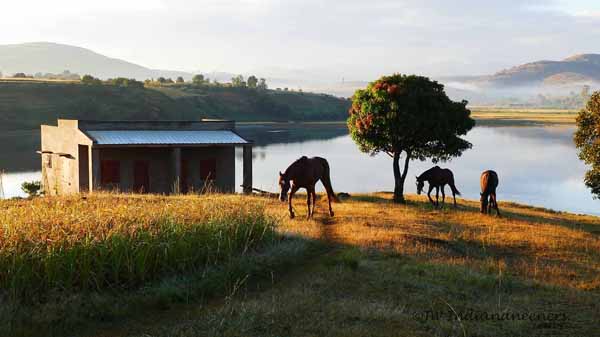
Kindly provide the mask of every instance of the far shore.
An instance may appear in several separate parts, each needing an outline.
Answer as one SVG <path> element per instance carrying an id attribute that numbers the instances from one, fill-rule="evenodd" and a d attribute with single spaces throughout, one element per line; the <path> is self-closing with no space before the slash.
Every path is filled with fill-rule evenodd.
<path id="1" fill-rule="evenodd" d="M 521 126 L 545 124 L 548 125 L 574 125 L 576 121 L 577 111 L 573 110 L 551 109 L 525 109 L 503 108 L 481 107 L 473 107 L 471 116 L 477 121 L 479 125 L 500 126 L 509 126 L 514 125 Z M 291 121 L 287 122 L 275 121 L 254 121 L 250 122 L 237 122 L 236 124 L 242 126 L 246 125 L 250 126 L 255 125 L 275 125 L 280 127 L 304 125 L 305 126 L 345 126 L 347 121 Z"/>

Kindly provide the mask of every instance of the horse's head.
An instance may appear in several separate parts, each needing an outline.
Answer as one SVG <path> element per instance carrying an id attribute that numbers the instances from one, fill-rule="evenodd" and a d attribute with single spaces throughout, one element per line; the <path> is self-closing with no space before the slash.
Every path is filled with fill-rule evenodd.
<path id="1" fill-rule="evenodd" d="M 424 187 L 424 182 L 422 179 L 421 181 L 419 177 L 416 177 L 416 180 L 417 194 L 420 195 Z"/>
<path id="2" fill-rule="evenodd" d="M 288 192 L 290 188 L 290 181 L 284 173 L 279 172 L 279 178 L 280 194 L 279 198 L 281 202 L 285 202 L 287 199 Z"/>
<path id="3" fill-rule="evenodd" d="M 481 204 L 480 211 L 482 213 L 487 213 L 488 201 L 488 196 L 483 193 L 480 193 L 480 206 Z"/>

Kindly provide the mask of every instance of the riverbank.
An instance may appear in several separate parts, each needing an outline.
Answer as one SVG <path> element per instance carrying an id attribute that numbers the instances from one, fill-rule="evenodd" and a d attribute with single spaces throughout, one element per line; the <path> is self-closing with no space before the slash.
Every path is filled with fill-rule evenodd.
<path id="1" fill-rule="evenodd" d="M 471 107 L 472 117 L 480 124 L 488 124 L 497 125 L 504 124 L 508 125 L 531 124 L 574 124 L 578 111 L 572 110 L 550 109 L 520 109 L 504 108 L 482 107 Z"/>
<path id="2" fill-rule="evenodd" d="M 316 335 L 355 336 L 438 335 L 593 335 L 600 315 L 597 305 L 600 299 L 600 218 L 559 212 L 499 201 L 503 218 L 480 215 L 477 202 L 460 199 L 458 207 L 433 208 L 423 197 L 408 195 L 408 205 L 394 205 L 387 193 L 354 196 L 334 205 L 336 217 L 326 215 L 326 198 L 319 199 L 314 220 L 305 221 L 305 201 L 301 195 L 295 199 L 296 219 L 288 219 L 286 206 L 276 200 L 253 196 L 190 196 L 174 197 L 111 195 L 95 197 L 40 200 L 32 203 L 47 203 L 49 212 L 60 204 L 94 211 L 48 221 L 38 218 L 41 239 L 50 228 L 59 233 L 65 222 L 89 218 L 113 226 L 133 225 L 139 214 L 111 213 L 115 203 L 144 215 L 146 210 L 163 208 L 161 216 L 194 217 L 211 217 L 213 205 L 228 205 L 240 208 L 237 216 L 246 217 L 248 205 L 258 205 L 266 217 L 275 221 L 274 239 L 267 245 L 258 245 L 226 263 L 217 264 L 210 272 L 178 271 L 157 282 L 142 283 L 140 287 L 83 292 L 69 290 L 61 296 L 47 298 L 33 307 L 20 307 L 21 314 L 29 312 L 25 334 L 52 328 L 55 335 L 73 335 L 75 331 L 87 336 L 195 336 L 204 335 L 295 336 Z M 4 214 L 24 213 L 31 208 L 31 201 L 0 201 Z M 506 314 L 534 316 L 530 319 L 500 320 L 483 316 Z M 9 222 L 0 233 L 6 235 L 12 231 Z"/>

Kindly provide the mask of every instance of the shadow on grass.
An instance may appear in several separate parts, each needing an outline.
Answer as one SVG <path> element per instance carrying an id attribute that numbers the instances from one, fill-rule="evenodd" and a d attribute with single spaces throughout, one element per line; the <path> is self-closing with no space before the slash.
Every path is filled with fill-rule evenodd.
<path id="1" fill-rule="evenodd" d="M 595 335 L 595 322 L 599 314 L 593 310 L 599 298 L 597 294 L 591 294 L 553 287 L 548 287 L 502 273 L 479 271 L 463 266 L 431 262 L 398 252 L 379 249 L 366 250 L 352 245 L 339 245 L 337 249 L 321 256 L 295 273 L 294 277 L 264 292 L 238 297 L 218 308 L 210 308 L 183 324 L 162 325 L 149 334 L 153 336 L 241 335 L 256 336 L 303 336 L 308 335 L 347 336 L 397 336 L 400 330 L 402 335 L 428 336 L 432 335 L 447 336 L 580 336 Z M 496 315 L 509 314 L 538 315 L 530 319 L 497 319 L 466 317 L 470 313 Z M 545 319 L 539 315 L 559 315 L 562 319 Z"/>
<path id="2" fill-rule="evenodd" d="M 59 290 L 40 303 L 28 304 L 3 302 L 0 308 L 0 336 L 38 336 L 40 331 L 44 331 L 44 336 L 94 336 L 100 331 L 122 328 L 135 321 L 150 323 L 155 319 L 164 319 L 164 315 L 175 319 L 176 317 L 165 312 L 178 312 L 189 305 L 201 305 L 211 300 L 227 298 L 233 296 L 242 288 L 249 291 L 264 290 L 275 282 L 274 274 L 281 275 L 302 266 L 306 261 L 327 251 L 330 247 L 322 240 L 315 240 L 297 236 L 277 235 L 271 242 L 254 251 L 246 252 L 239 256 L 217 266 L 209 267 L 186 273 L 181 273 L 145 284 L 137 290 L 104 290 L 100 292 L 86 292 L 62 294 Z"/>
<path id="3" fill-rule="evenodd" d="M 596 235 L 600 235 L 600 219 L 593 219 L 581 217 L 576 219 L 565 219 L 559 217 L 565 215 L 566 213 L 554 211 L 554 210 L 518 204 L 511 202 L 504 202 L 500 201 L 499 204 L 501 218 L 521 220 L 545 225 L 548 224 L 562 226 L 570 229 L 581 230 Z M 424 211 L 435 211 L 446 212 L 459 211 L 480 214 L 480 210 L 479 206 L 472 206 L 467 204 L 461 203 L 454 207 L 451 199 L 447 203 L 436 206 L 427 200 L 407 200 L 406 205 L 414 207 Z M 386 203 L 393 204 L 391 199 L 377 195 L 361 195 L 353 196 L 348 200 L 353 201 L 382 204 Z M 548 215 L 523 214 L 513 211 L 514 208 L 526 211 L 534 211 L 543 212 Z M 496 212 L 492 211 L 491 217 L 497 218 Z M 510 208 L 503 208 L 504 205 Z"/>

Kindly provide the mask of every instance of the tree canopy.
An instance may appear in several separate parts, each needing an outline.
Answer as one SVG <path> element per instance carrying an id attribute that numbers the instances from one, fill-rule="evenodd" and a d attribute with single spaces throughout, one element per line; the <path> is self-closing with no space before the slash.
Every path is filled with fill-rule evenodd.
<path id="1" fill-rule="evenodd" d="M 247 82 L 247 86 L 250 88 L 256 88 L 258 83 L 258 78 L 256 76 L 252 75 L 248 77 Z"/>
<path id="2" fill-rule="evenodd" d="M 93 75 L 86 74 L 81 78 L 81 82 L 82 84 L 93 85 L 101 85 L 102 83 L 103 82 L 99 79 L 92 76 Z"/>
<path id="3" fill-rule="evenodd" d="M 420 76 L 395 74 L 391 76 L 385 76 L 369 84 L 366 89 L 357 90 L 354 95 L 347 122 L 351 136 L 361 151 L 372 155 L 382 152 L 392 156 L 395 181 L 394 197 L 395 201 L 404 202 L 403 188 L 408 169 L 409 161 L 413 159 L 425 160 L 429 157 L 434 162 L 449 160 L 453 157 L 457 157 L 472 146 L 469 142 L 461 138 L 476 124 L 470 116 L 470 112 L 466 107 L 467 101 L 455 102 L 449 99 L 444 90 L 444 85 Z M 404 153 L 405 164 L 402 172 L 399 167 L 399 158 Z"/>
<path id="4" fill-rule="evenodd" d="M 578 155 L 581 160 L 592 167 L 586 173 L 584 181 L 586 185 L 591 191 L 595 198 L 600 198 L 600 92 L 596 92 L 591 95 L 584 109 L 580 111 L 576 119 L 577 129 L 574 136 L 574 142 L 579 151 Z"/>
<path id="5" fill-rule="evenodd" d="M 202 85 L 206 82 L 205 81 L 204 75 L 200 74 L 196 74 L 198 75 L 194 75 L 192 79 L 192 82 L 197 85 Z"/>

